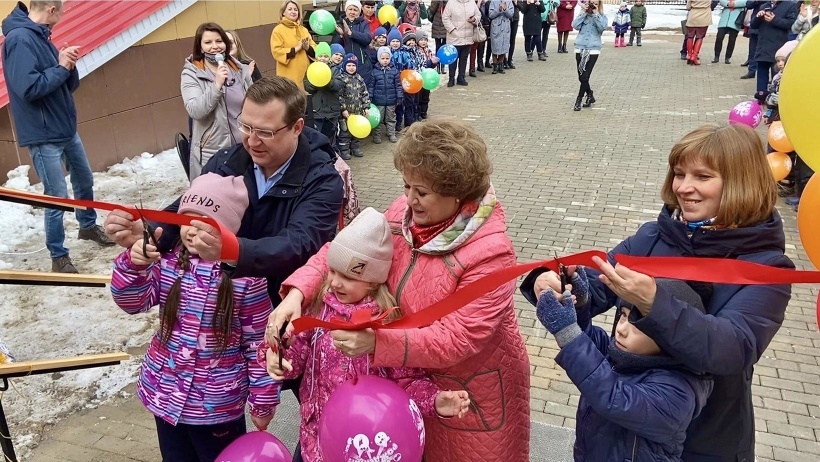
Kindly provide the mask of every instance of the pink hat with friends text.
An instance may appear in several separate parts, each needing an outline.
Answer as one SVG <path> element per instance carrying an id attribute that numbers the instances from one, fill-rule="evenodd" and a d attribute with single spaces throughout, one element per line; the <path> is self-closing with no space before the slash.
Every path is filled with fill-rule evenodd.
<path id="1" fill-rule="evenodd" d="M 213 173 L 207 173 L 194 179 L 190 187 L 181 199 L 178 213 L 191 212 L 214 219 L 224 226 L 234 234 L 239 230 L 244 214 L 249 204 L 248 191 L 242 176 L 223 176 Z"/>

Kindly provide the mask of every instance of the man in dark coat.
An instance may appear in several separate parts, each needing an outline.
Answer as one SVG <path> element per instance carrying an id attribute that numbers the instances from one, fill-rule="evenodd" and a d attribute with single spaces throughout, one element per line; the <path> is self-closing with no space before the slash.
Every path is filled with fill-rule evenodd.
<path id="1" fill-rule="evenodd" d="M 335 156 L 326 136 L 305 125 L 301 115 L 305 113 L 306 97 L 291 80 L 277 76 L 263 78 L 248 89 L 239 123 L 244 135 L 242 143 L 218 152 L 203 168 L 203 174 L 212 172 L 225 176 L 242 176 L 248 189 L 249 205 L 237 234 L 240 246 L 239 259 L 233 262 L 223 262 L 223 270 L 231 277 L 265 277 L 268 282 L 268 292 L 274 307 L 280 303 L 279 286 L 294 271 L 305 264 L 334 235 L 343 201 L 343 183 L 334 166 Z M 129 247 L 142 236 L 142 223 L 123 211 L 114 211 L 105 220 L 105 230 L 120 246 Z M 219 260 L 222 245 L 218 232 L 205 223 L 197 227 L 197 250 L 201 257 L 210 260 Z M 168 251 L 179 237 L 179 227 L 164 226 L 159 245 L 161 251 Z M 165 210 L 176 211 L 179 203 L 178 199 Z"/>

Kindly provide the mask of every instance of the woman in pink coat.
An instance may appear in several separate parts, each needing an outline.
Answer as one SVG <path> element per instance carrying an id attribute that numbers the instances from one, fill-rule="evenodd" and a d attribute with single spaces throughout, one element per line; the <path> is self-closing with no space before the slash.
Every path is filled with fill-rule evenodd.
<path id="1" fill-rule="evenodd" d="M 505 213 L 490 183 L 491 164 L 485 143 L 473 129 L 460 121 L 439 119 L 413 124 L 395 149 L 394 164 L 403 175 L 405 194 L 392 204 L 385 213 L 392 230 L 394 252 L 387 284 L 406 317 L 444 298 L 468 284 L 498 270 L 516 264 L 514 249 L 506 233 Z M 332 331 L 334 346 L 352 358 L 364 354 L 372 355 L 374 367 L 423 367 L 441 390 L 467 390 L 471 402 L 470 411 L 461 419 L 426 418 L 425 461 L 529 461 L 530 408 L 529 401 L 530 370 L 528 356 L 519 329 L 513 303 L 515 281 L 499 286 L 466 306 L 425 328 L 401 330 Z M 270 316 L 268 335 L 271 341 L 285 321 L 299 316 L 319 289 L 327 271 L 327 245 L 281 285 L 283 301 Z"/>
<path id="2" fill-rule="evenodd" d="M 566 46 L 569 32 L 573 30 L 572 23 L 574 16 L 574 11 L 578 2 L 577 0 L 561 0 L 559 5 L 556 10 L 557 21 L 556 28 L 558 36 L 558 53 L 567 53 L 567 50 Z"/>

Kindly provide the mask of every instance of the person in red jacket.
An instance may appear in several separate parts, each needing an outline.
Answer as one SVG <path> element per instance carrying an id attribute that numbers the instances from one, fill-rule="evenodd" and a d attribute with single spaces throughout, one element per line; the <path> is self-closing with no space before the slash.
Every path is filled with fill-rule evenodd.
<path id="1" fill-rule="evenodd" d="M 394 164 L 404 177 L 404 195 L 395 200 L 385 214 L 392 230 L 394 249 L 387 285 L 405 316 L 410 316 L 488 274 L 516 264 L 515 252 L 506 231 L 505 214 L 490 182 L 491 163 L 485 143 L 473 128 L 458 120 L 437 119 L 414 123 L 396 146 Z M 387 329 L 331 332 L 337 349 L 350 357 L 368 355 L 375 367 L 419 367 L 430 373 L 434 384 L 443 390 L 469 391 L 471 409 L 460 419 L 426 418 L 425 462 L 452 461 L 529 462 L 530 408 L 530 373 L 528 356 L 517 322 L 513 301 L 515 281 L 510 281 L 426 327 L 415 329 Z M 298 317 L 315 297 L 328 271 L 329 251 L 327 246 L 284 282 L 280 289 L 285 298 L 269 319 L 268 340 L 273 342 L 285 321 Z"/>

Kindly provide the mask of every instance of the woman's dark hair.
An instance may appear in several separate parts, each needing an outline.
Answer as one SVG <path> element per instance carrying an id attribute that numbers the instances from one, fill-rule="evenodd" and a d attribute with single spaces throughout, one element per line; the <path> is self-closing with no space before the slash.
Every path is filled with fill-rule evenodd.
<path id="1" fill-rule="evenodd" d="M 200 61 L 204 59 L 204 54 L 201 45 L 202 37 L 206 31 L 218 33 L 224 42 L 226 47 L 224 52 L 226 60 L 230 54 L 232 43 L 230 39 L 222 27 L 215 23 L 210 22 L 201 24 L 197 29 L 194 40 L 192 57 L 192 61 Z"/>
<path id="2" fill-rule="evenodd" d="M 211 327 L 217 342 L 217 351 L 220 356 L 224 353 L 231 339 L 234 307 L 234 293 L 231 278 L 222 275 L 217 294 L 217 299 L 214 316 Z M 160 341 L 167 346 L 177 319 L 180 301 L 182 274 L 175 281 L 171 287 L 161 314 Z M 190 270 L 190 253 L 184 245 L 179 245 L 178 264 L 184 273 Z"/>

